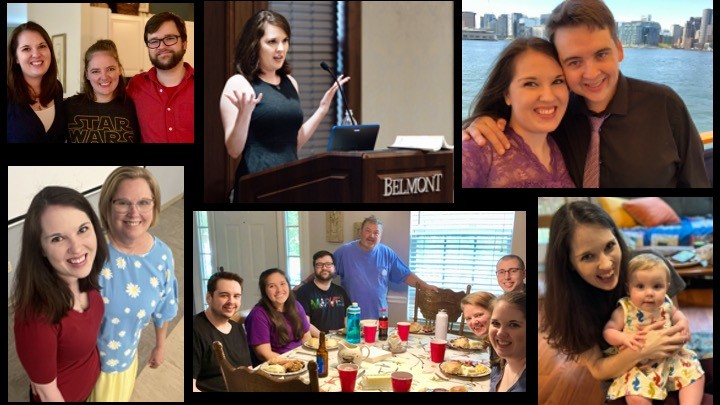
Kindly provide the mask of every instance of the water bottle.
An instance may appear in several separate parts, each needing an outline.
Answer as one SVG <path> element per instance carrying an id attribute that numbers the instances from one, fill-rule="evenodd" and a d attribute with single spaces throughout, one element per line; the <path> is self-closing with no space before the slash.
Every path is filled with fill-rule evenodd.
<path id="1" fill-rule="evenodd" d="M 342 121 L 342 125 L 345 126 L 354 125 L 354 117 L 351 110 L 346 110 L 346 111 Z"/>
<path id="2" fill-rule="evenodd" d="M 435 327 L 435 339 L 440 340 L 446 340 L 447 336 L 448 322 L 448 315 L 444 309 L 440 309 L 436 316 Z"/>
<path id="3" fill-rule="evenodd" d="M 347 309 L 347 315 L 346 338 L 347 342 L 354 344 L 360 344 L 360 308 L 356 302 L 353 302 L 351 306 Z"/>

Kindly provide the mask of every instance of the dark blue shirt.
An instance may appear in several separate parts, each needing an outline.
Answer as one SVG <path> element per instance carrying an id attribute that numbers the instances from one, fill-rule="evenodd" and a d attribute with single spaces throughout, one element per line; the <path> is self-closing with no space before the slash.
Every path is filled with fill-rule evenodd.
<path id="1" fill-rule="evenodd" d="M 53 96 L 55 112 L 55 116 L 52 125 L 46 133 L 43 123 L 29 104 L 22 105 L 10 102 L 11 96 L 8 92 L 7 117 L 7 143 L 62 143 L 66 141 L 67 137 L 67 124 L 63 106 L 63 91 L 61 86 L 58 86 L 58 92 Z"/>
<path id="2" fill-rule="evenodd" d="M 502 378 L 504 370 L 499 368 L 498 366 L 493 366 L 491 370 L 491 377 L 490 388 L 489 392 L 497 392 L 497 388 Z M 526 370 L 524 370 L 519 378 L 506 392 L 526 392 Z"/>

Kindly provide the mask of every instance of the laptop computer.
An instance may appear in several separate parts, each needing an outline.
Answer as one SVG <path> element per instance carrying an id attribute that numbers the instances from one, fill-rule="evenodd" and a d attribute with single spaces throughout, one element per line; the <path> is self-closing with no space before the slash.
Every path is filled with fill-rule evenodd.
<path id="1" fill-rule="evenodd" d="M 379 124 L 364 124 L 366 125 L 333 126 L 330 133 L 327 151 L 349 151 L 372 150 L 374 149 L 379 129 Z"/>

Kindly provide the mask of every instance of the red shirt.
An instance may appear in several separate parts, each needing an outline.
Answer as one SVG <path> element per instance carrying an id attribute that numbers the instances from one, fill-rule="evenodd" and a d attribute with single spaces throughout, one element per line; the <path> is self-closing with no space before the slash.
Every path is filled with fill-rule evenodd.
<path id="1" fill-rule="evenodd" d="M 149 72 L 140 73 L 131 79 L 126 92 L 134 101 L 142 135 L 141 143 L 194 143 L 194 69 L 187 63 L 183 61 L 186 73 L 179 85 L 169 88 L 162 85 L 157 78 L 157 68 L 153 67 Z"/>
<path id="2" fill-rule="evenodd" d="M 104 305 L 99 291 L 93 290 L 88 292 L 89 308 L 83 313 L 71 310 L 60 320 L 59 324 L 50 324 L 45 320 L 35 317 L 30 317 L 23 323 L 19 322 L 16 315 L 14 326 L 15 339 L 18 356 L 31 381 L 38 384 L 48 384 L 57 378 L 57 385 L 66 402 L 83 402 L 90 394 L 100 374 L 100 360 L 96 344 L 100 325 L 104 314 Z M 36 401 L 40 400 L 39 396 L 35 396 Z"/>

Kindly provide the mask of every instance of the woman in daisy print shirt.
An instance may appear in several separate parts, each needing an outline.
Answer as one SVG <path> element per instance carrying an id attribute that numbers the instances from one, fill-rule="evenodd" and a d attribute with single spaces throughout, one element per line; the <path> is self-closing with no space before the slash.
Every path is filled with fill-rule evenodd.
<path id="1" fill-rule="evenodd" d="M 160 207 L 160 188 L 148 169 L 136 167 L 119 167 L 110 174 L 103 185 L 99 204 L 100 220 L 107 231 L 109 258 L 100 275 L 101 294 L 105 305 L 105 315 L 101 324 L 98 344 L 102 372 L 91 397 L 92 401 L 130 401 L 138 368 L 137 348 L 141 332 L 150 321 L 154 322 L 156 337 L 156 345 L 147 364 L 152 368 L 160 366 L 164 359 L 164 346 L 168 322 L 177 314 L 177 283 L 172 252 L 166 244 L 149 233 L 148 229 L 156 223 Z"/>

